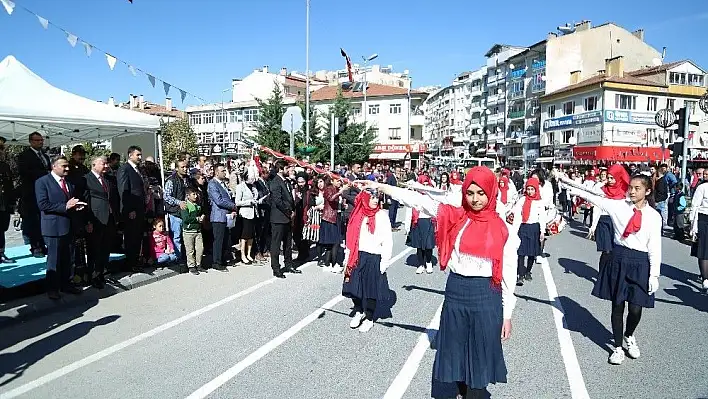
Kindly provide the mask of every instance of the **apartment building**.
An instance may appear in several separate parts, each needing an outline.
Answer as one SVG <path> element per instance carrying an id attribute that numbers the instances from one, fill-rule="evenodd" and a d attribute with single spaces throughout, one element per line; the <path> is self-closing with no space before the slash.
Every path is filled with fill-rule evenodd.
<path id="1" fill-rule="evenodd" d="M 578 70 L 569 73 L 571 85 L 541 97 L 541 157 L 535 161 L 540 164 L 554 164 L 609 162 L 658 162 L 671 158 L 667 147 L 676 141 L 676 126 L 672 126 L 665 131 L 656 125 L 655 116 L 660 109 L 678 110 L 690 102 L 692 111 L 689 117 L 691 122 L 703 122 L 696 126 L 690 127 L 687 139 L 690 159 L 702 156 L 708 149 L 708 125 L 706 116 L 698 106 L 698 101 L 706 92 L 706 72 L 692 62 L 686 60 L 625 72 L 624 56 L 607 59 L 605 69 L 585 78 Z"/>
<path id="2" fill-rule="evenodd" d="M 370 160 L 383 162 L 394 161 L 400 161 L 413 168 L 418 167 L 426 151 L 426 147 L 423 139 L 424 118 L 421 107 L 428 94 L 423 92 L 398 87 L 375 84 L 367 84 L 366 102 L 362 91 L 358 91 L 353 87 L 343 90 L 342 95 L 351 102 L 352 110 L 351 121 L 357 123 L 365 123 L 375 130 L 377 135 L 377 143 L 371 156 Z M 325 113 L 333 103 L 341 86 L 331 84 L 316 91 L 311 94 L 311 104 L 320 112 Z"/>
<path id="3" fill-rule="evenodd" d="M 411 88 L 411 77 L 408 69 L 401 72 L 395 72 L 392 65 L 383 66 L 381 65 L 370 65 L 365 67 L 356 63 L 352 63 L 352 69 L 353 81 L 360 82 L 366 81 L 370 83 L 396 87 L 406 89 Z M 348 70 L 343 68 L 335 71 L 319 71 L 315 72 L 313 78 L 329 83 L 343 83 L 349 81 L 349 75 Z"/>

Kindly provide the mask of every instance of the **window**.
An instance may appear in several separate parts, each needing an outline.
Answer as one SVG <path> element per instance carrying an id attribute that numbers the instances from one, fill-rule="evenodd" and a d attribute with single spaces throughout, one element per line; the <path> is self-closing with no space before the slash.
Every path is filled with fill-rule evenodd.
<path id="1" fill-rule="evenodd" d="M 356 116 L 361 114 L 361 107 L 352 107 L 352 114 Z"/>
<path id="2" fill-rule="evenodd" d="M 250 122 L 252 123 L 257 121 L 258 119 L 258 110 L 256 109 L 246 109 L 248 110 L 243 110 L 243 118 L 244 122 Z"/>
<path id="3" fill-rule="evenodd" d="M 389 128 L 389 139 L 394 140 L 400 140 L 401 138 L 401 128 Z"/>
<path id="4" fill-rule="evenodd" d="M 194 114 L 191 114 L 189 118 L 190 124 L 190 125 L 194 126 L 195 125 L 200 125 L 202 122 L 202 114 L 198 113 Z"/>
<path id="5" fill-rule="evenodd" d="M 522 80 L 518 81 L 515 81 L 511 83 L 511 88 L 508 90 L 512 93 L 519 93 L 523 94 L 525 85 L 525 82 Z"/>
<path id="6" fill-rule="evenodd" d="M 374 136 L 374 137 L 378 137 L 379 135 L 379 129 L 377 128 L 372 128 L 370 129 Z"/>
<path id="7" fill-rule="evenodd" d="M 683 102 L 686 107 L 690 107 L 691 111 L 691 115 L 696 115 L 697 101 L 689 101 L 687 100 Z"/>
<path id="8" fill-rule="evenodd" d="M 616 101 L 615 108 L 623 110 L 636 110 L 636 103 L 637 97 L 635 96 L 620 94 L 615 94 Z"/>
<path id="9" fill-rule="evenodd" d="M 415 139 L 415 129 L 411 127 L 410 130 L 410 137 L 411 139 Z"/>
<path id="10" fill-rule="evenodd" d="M 698 74 L 689 74 L 688 77 L 688 85 L 702 87 L 704 86 L 704 75 Z"/>
<path id="11" fill-rule="evenodd" d="M 562 133 L 562 143 L 566 144 L 570 144 L 571 140 L 574 136 L 574 130 L 564 130 Z"/>
<path id="12" fill-rule="evenodd" d="M 593 111 L 598 109 L 598 97 L 596 96 L 592 96 L 584 99 L 584 110 L 587 111 Z"/>
<path id="13" fill-rule="evenodd" d="M 214 113 L 210 113 L 212 112 L 208 113 L 204 113 L 203 116 L 203 123 L 206 124 L 213 124 L 214 122 Z"/>
<path id="14" fill-rule="evenodd" d="M 657 111 L 658 98 L 656 97 L 648 97 L 647 102 L 647 111 Z"/>
<path id="15" fill-rule="evenodd" d="M 686 73 L 672 72 L 671 72 L 669 76 L 669 82 L 672 84 L 682 85 L 686 85 Z"/>
<path id="16" fill-rule="evenodd" d="M 537 92 L 544 91 L 545 89 L 545 85 L 546 83 L 544 79 L 545 79 L 544 72 L 540 72 L 535 74 L 534 74 L 531 80 L 532 90 L 533 92 Z M 545 60 L 544 62 L 544 67 L 545 65 Z"/>
<path id="17" fill-rule="evenodd" d="M 215 115 L 215 123 L 220 123 L 218 124 L 225 123 L 225 113 L 221 111 L 217 111 Z"/>
<path id="18" fill-rule="evenodd" d="M 667 99 L 666 106 L 666 108 L 671 110 L 674 111 L 675 111 L 675 99 Z"/>
<path id="19" fill-rule="evenodd" d="M 574 114 L 575 106 L 575 102 L 573 101 L 568 101 L 570 102 L 565 102 L 563 105 L 563 111 L 564 115 L 570 115 Z"/>
<path id="20" fill-rule="evenodd" d="M 375 115 L 379 114 L 380 109 L 380 105 L 377 104 L 373 105 L 369 104 L 371 105 L 368 105 L 368 114 L 371 115 Z"/>
<path id="21" fill-rule="evenodd" d="M 657 146 L 662 144 L 660 140 L 660 137 L 658 136 L 655 128 L 647 128 L 646 131 L 647 132 L 647 136 L 648 144 L 653 146 Z"/>
<path id="22" fill-rule="evenodd" d="M 242 112 L 241 110 L 237 110 L 235 111 L 229 111 L 229 122 L 233 123 L 237 122 L 241 122 L 243 121 Z"/>
<path id="23" fill-rule="evenodd" d="M 555 116 L 555 112 L 556 110 L 555 105 L 551 105 L 549 106 L 548 107 L 548 111 L 547 111 L 549 119 L 550 118 L 554 118 Z"/>

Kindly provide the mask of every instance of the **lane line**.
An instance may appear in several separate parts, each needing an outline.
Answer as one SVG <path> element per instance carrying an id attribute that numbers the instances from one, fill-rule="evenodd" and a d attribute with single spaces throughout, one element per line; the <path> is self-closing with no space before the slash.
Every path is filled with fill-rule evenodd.
<path id="1" fill-rule="evenodd" d="M 433 317 L 425 332 L 420 334 L 416 345 L 396 377 L 383 397 L 385 399 L 398 399 L 403 398 L 408 388 L 419 368 L 426 351 L 430 348 L 433 332 L 436 333 L 439 327 L 441 313 L 443 304 L 441 303 Z"/>
<path id="2" fill-rule="evenodd" d="M 186 399 L 200 399 L 205 398 L 213 392 L 272 351 L 320 317 L 325 311 L 330 309 L 346 298 L 342 296 L 338 295 L 312 313 L 272 340 L 268 342 L 226 371 L 192 393 Z"/>
<path id="3" fill-rule="evenodd" d="M 553 302 L 552 309 L 560 346 L 561 353 L 565 367 L 572 399 L 589 399 L 590 397 L 586 387 L 575 349 L 565 319 L 563 307 L 558 296 L 557 289 L 547 259 L 543 258 L 540 263 L 544 276 L 548 293 L 549 300 Z"/>
<path id="4" fill-rule="evenodd" d="M 346 298 L 340 295 L 337 295 L 312 313 L 307 316 L 281 334 L 265 344 L 240 361 L 220 375 L 198 389 L 188 396 L 187 399 L 203 399 L 234 378 L 243 371 L 270 353 L 310 324 L 318 319 L 325 311 L 330 309 Z M 394 263 L 413 250 L 413 248 L 408 248 L 391 259 L 390 263 Z"/>
<path id="5" fill-rule="evenodd" d="M 179 318 L 156 327 L 146 332 L 124 341 L 60 368 L 43 376 L 4 393 L 0 394 L 0 399 L 8 399 L 15 398 L 83 367 L 87 366 L 119 351 L 197 317 L 210 311 L 251 293 L 265 286 L 273 283 L 278 279 L 273 277 L 216 302 L 194 311 Z M 301 270 L 311 266 L 316 263 L 311 262 L 298 268 Z"/>

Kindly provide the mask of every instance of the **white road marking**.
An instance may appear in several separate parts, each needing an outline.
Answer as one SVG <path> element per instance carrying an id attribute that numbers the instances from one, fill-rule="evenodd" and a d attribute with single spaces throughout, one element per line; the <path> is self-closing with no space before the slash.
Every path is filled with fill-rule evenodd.
<path id="1" fill-rule="evenodd" d="M 0 394 L 0 399 L 8 399 L 17 397 L 81 368 L 91 364 L 119 351 L 160 333 L 170 329 L 228 303 L 253 292 L 278 280 L 277 278 L 273 277 L 223 299 L 201 308 L 179 318 L 156 327 L 146 332 L 124 341 L 65 366 L 34 380 L 9 391 Z M 313 261 L 298 268 L 301 270 L 313 265 Z"/>
<path id="2" fill-rule="evenodd" d="M 396 377 L 385 394 L 383 399 L 398 399 L 403 398 L 421 363 L 427 349 L 430 348 L 433 331 L 437 331 L 439 327 L 440 319 L 442 308 L 442 303 L 441 303 L 425 332 L 420 335 L 416 345 Z"/>
<path id="3" fill-rule="evenodd" d="M 325 311 L 330 309 L 346 298 L 342 296 L 337 295 L 321 307 L 275 338 L 262 346 L 238 363 L 197 390 L 187 397 L 187 399 L 200 399 L 205 398 L 217 389 L 232 379 L 244 370 L 268 354 L 304 328 L 319 318 Z"/>
<path id="4" fill-rule="evenodd" d="M 264 357 L 317 319 L 327 310 L 330 309 L 346 298 L 340 295 L 338 295 L 329 301 L 281 334 L 265 344 L 226 371 L 192 393 L 186 399 L 203 399 L 234 378 L 243 371 Z M 394 263 L 413 250 L 412 248 L 408 248 L 391 259 L 390 263 Z"/>
<path id="5" fill-rule="evenodd" d="M 561 354 L 564 362 L 572 399 L 590 399 L 570 334 L 564 316 L 564 310 L 560 301 L 547 259 L 543 258 L 540 263 L 541 267 L 543 271 L 549 298 L 553 303 L 552 309 L 559 340 Z"/>

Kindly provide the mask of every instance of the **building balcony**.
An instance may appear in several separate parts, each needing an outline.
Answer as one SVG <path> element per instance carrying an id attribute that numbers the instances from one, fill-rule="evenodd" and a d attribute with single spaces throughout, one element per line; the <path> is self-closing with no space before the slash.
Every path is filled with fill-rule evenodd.
<path id="1" fill-rule="evenodd" d="M 474 102 L 470 104 L 470 108 L 471 112 L 479 112 L 479 111 L 482 107 L 482 103 L 480 102 Z"/>
<path id="2" fill-rule="evenodd" d="M 504 113 L 499 112 L 501 113 L 491 114 L 487 116 L 487 124 L 496 124 L 504 121 Z"/>
<path id="3" fill-rule="evenodd" d="M 425 117 L 422 115 L 411 115 L 410 120 L 410 125 L 413 126 L 424 126 L 425 124 Z"/>
<path id="4" fill-rule="evenodd" d="M 519 91 L 511 91 L 508 96 L 509 100 L 513 100 L 520 99 L 525 97 L 525 92 L 521 90 Z"/>
<path id="5" fill-rule="evenodd" d="M 471 96 L 479 96 L 481 95 L 483 91 L 481 86 L 473 86 L 470 90 L 470 92 L 469 92 Z"/>
<path id="6" fill-rule="evenodd" d="M 525 117 L 526 113 L 524 110 L 521 110 L 517 111 L 510 111 L 508 115 L 509 119 L 520 119 Z"/>
<path id="7" fill-rule="evenodd" d="M 532 93 L 534 93 L 536 94 L 545 92 L 545 88 L 546 86 L 545 82 L 541 82 L 543 83 L 536 84 L 532 84 L 531 89 Z"/>
<path id="8" fill-rule="evenodd" d="M 471 118 L 469 124 L 472 127 L 479 127 L 481 123 L 481 119 L 479 118 Z"/>
<path id="9" fill-rule="evenodd" d="M 546 60 L 537 60 L 533 62 L 531 68 L 534 71 L 538 71 L 546 68 Z"/>
<path id="10" fill-rule="evenodd" d="M 511 71 L 509 75 L 511 80 L 515 80 L 524 78 L 526 75 L 526 70 L 525 68 L 521 68 L 513 71 Z"/>
<path id="11" fill-rule="evenodd" d="M 500 74 L 496 74 L 498 75 L 494 75 L 487 77 L 487 85 L 490 86 L 498 84 L 502 81 L 504 80 L 504 75 Z"/>
<path id="12" fill-rule="evenodd" d="M 486 102 L 487 105 L 492 105 L 497 104 L 499 100 L 499 96 L 495 94 L 487 97 Z"/>

